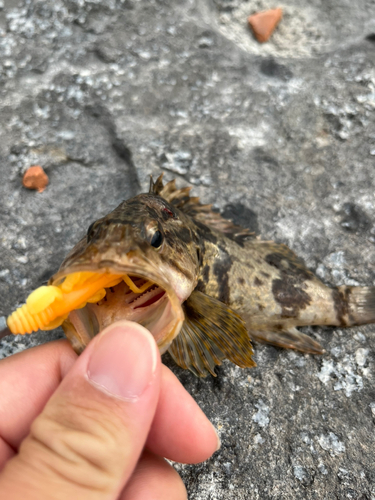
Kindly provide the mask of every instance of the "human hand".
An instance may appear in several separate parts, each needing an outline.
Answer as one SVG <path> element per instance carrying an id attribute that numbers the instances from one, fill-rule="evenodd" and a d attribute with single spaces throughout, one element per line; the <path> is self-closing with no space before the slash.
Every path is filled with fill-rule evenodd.
<path id="1" fill-rule="evenodd" d="M 95 337 L 78 358 L 66 341 L 52 342 L 9 357 L 0 362 L 0 497 L 9 500 L 27 499 L 122 500 L 186 500 L 186 490 L 178 474 L 161 456 L 178 462 L 195 463 L 207 459 L 218 447 L 218 440 L 215 430 L 194 401 L 171 372 L 162 364 L 156 344 L 150 333 L 138 324 L 124 321 L 112 325 Z"/>

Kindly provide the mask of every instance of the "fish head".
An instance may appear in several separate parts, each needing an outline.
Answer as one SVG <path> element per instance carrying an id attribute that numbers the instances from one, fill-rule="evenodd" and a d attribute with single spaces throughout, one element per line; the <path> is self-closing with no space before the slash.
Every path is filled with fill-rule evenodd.
<path id="1" fill-rule="evenodd" d="M 51 278 L 49 285 L 73 292 L 93 282 L 95 292 L 86 302 L 71 310 L 61 325 L 77 352 L 81 352 L 94 335 L 113 322 L 124 319 L 138 322 L 151 331 L 162 353 L 166 351 L 174 338 L 180 331 L 184 318 L 181 305 L 191 293 L 197 284 L 199 261 L 199 248 L 191 219 L 159 196 L 152 194 L 142 194 L 120 204 L 113 212 L 91 224 L 87 232 L 87 236 L 78 243 L 63 262 L 58 273 Z"/>

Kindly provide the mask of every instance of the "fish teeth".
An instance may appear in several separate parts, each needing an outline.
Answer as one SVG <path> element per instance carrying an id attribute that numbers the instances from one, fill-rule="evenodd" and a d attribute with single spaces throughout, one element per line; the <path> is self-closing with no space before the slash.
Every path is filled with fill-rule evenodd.
<path id="1" fill-rule="evenodd" d="M 141 293 L 134 292 L 129 288 L 122 292 L 124 297 L 126 297 L 125 302 L 128 305 L 132 304 L 138 301 L 147 295 L 147 301 L 149 297 L 147 294 L 153 293 L 160 288 L 155 282 L 148 289 Z M 102 305 L 105 298 L 105 301 L 110 300 L 113 293 L 121 293 L 112 287 L 110 287 L 105 290 L 107 292 L 105 297 L 100 297 L 101 300 L 97 301 L 97 305 Z M 148 281 L 140 278 L 136 282 L 140 282 L 141 286 Z M 138 284 L 135 285 L 138 287 Z"/>
<path id="2" fill-rule="evenodd" d="M 128 303 L 130 304 L 134 304 L 134 303 L 139 301 L 140 299 L 145 297 L 148 294 L 154 292 L 160 288 L 157 284 L 154 284 L 148 289 L 144 292 L 138 296 L 134 298 L 135 299 Z"/>

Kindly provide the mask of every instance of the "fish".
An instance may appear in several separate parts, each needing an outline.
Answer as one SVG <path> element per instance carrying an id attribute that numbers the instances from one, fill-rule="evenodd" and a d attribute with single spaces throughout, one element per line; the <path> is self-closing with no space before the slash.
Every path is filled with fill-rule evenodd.
<path id="1" fill-rule="evenodd" d="M 318 342 L 297 329 L 306 325 L 356 326 L 375 322 L 375 286 L 326 286 L 286 244 L 263 240 L 259 236 L 223 217 L 209 205 L 201 203 L 199 198 L 190 195 L 191 187 L 177 188 L 175 180 L 165 183 L 161 174 L 155 182 L 151 176 L 149 192 L 138 195 L 122 203 L 110 213 L 91 224 L 85 236 L 78 242 L 46 285 L 34 290 L 23 305 L 7 318 L 7 329 L 14 334 L 30 333 L 39 329 L 46 330 L 61 326 L 76 352 L 81 353 L 90 340 L 107 326 L 120 319 L 135 321 L 147 328 L 153 335 L 161 353 L 169 352 L 176 364 L 200 377 L 216 375 L 215 368 L 226 358 L 242 368 L 255 367 L 253 341 L 313 354 L 323 354 L 324 350 Z"/>

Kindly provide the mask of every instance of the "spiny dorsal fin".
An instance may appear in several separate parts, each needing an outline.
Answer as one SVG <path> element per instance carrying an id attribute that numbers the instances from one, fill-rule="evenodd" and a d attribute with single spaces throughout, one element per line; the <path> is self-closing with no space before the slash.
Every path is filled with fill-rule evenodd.
<path id="1" fill-rule="evenodd" d="M 253 238 L 255 235 L 249 229 L 236 225 L 232 222 L 224 218 L 218 213 L 212 210 L 212 204 L 201 204 L 199 198 L 190 196 L 191 187 L 187 187 L 179 189 L 175 186 L 177 181 L 173 180 L 164 185 L 162 179 L 164 174 L 160 174 L 155 183 L 151 176 L 149 193 L 159 195 L 167 201 L 172 204 L 185 213 L 214 229 L 234 238 L 242 239 Z"/>
<path id="2" fill-rule="evenodd" d="M 250 340 L 245 324 L 240 316 L 221 302 L 198 291 L 194 291 L 184 304 L 185 320 L 181 332 L 172 342 L 169 352 L 177 364 L 183 368 L 191 370 L 194 374 L 204 377 L 210 373 L 215 376 L 214 365 L 220 365 L 222 360 L 226 358 L 243 368 L 256 366 L 252 358 L 253 352 Z"/>

